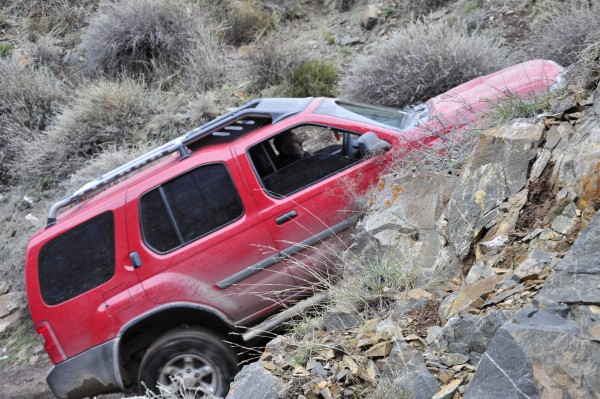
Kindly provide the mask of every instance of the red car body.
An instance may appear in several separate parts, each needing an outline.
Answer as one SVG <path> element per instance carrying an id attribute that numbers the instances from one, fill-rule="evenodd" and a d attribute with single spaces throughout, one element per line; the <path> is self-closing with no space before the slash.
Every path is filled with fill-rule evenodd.
<path id="1" fill-rule="evenodd" d="M 26 285 L 31 315 L 37 330 L 45 339 L 45 348 L 54 366 L 46 379 L 58 398 L 81 398 L 105 392 L 133 390 L 140 382 L 147 352 L 160 337 L 184 326 L 196 326 L 219 337 L 256 324 L 281 308 L 281 304 L 301 297 L 313 270 L 323 267 L 314 253 L 307 255 L 304 249 L 318 245 L 335 245 L 343 231 L 356 221 L 356 214 L 350 211 L 348 189 L 362 193 L 372 185 L 392 158 L 392 151 L 370 156 L 357 152 L 357 142 L 366 132 L 374 132 L 379 142 L 397 149 L 424 131 L 422 123 L 400 113 L 405 120 L 396 127 L 361 115 L 348 117 L 357 106 L 329 98 L 256 100 L 251 112 L 237 118 L 234 110 L 227 122 L 205 129 L 207 136 L 113 186 L 90 199 L 78 194 L 66 202 L 81 202 L 57 217 L 54 213 L 47 226 L 30 239 L 26 261 Z M 562 68 L 553 62 L 533 60 L 466 83 L 427 101 L 430 122 L 439 116 L 453 121 L 467 103 L 477 112 L 490 105 L 481 99 L 494 99 L 506 90 L 522 95 L 544 91 L 557 80 Z M 286 178 L 293 179 L 308 171 L 317 177 L 290 186 L 271 177 L 282 171 L 274 166 L 271 139 L 281 132 L 302 129 L 328 135 L 333 144 L 313 154 L 327 160 L 290 171 Z M 215 219 L 206 231 L 185 222 L 196 217 L 170 210 L 179 206 L 200 218 Z M 203 190 L 201 181 L 213 178 L 229 187 L 224 193 Z M 207 196 L 201 206 L 181 194 L 187 187 L 198 185 L 198 195 Z M 227 383 L 210 387 L 218 394 L 226 393 Z M 251 122 L 255 125 L 238 134 L 232 129 Z M 321 171 L 331 158 L 338 162 L 331 170 Z M 93 266 L 96 261 L 109 266 Z"/>

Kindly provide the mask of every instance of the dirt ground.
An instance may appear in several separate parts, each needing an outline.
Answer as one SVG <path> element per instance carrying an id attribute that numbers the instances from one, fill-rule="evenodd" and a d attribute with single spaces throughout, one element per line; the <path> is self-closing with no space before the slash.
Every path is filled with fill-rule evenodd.
<path id="1" fill-rule="evenodd" d="M 42 354 L 34 364 L 30 365 L 14 365 L 5 367 L 0 370 L 0 399 L 54 399 L 55 397 L 46 382 L 45 378 L 52 365 L 50 361 L 46 355 Z M 120 399 L 124 396 L 120 394 L 100 395 L 96 399 Z"/>

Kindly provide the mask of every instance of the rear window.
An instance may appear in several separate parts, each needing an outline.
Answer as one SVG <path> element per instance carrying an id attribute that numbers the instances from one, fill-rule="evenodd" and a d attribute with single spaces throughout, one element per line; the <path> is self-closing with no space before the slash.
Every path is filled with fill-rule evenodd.
<path id="1" fill-rule="evenodd" d="M 141 221 L 144 240 L 151 248 L 160 253 L 165 253 L 191 242 L 236 220 L 243 214 L 244 209 L 237 190 L 227 168 L 224 164 L 210 164 L 195 169 L 168 182 L 145 194 L 141 199 Z"/>
<path id="2" fill-rule="evenodd" d="M 44 302 L 50 305 L 57 305 L 88 291 L 110 280 L 115 273 L 115 252 L 114 217 L 112 212 L 106 212 L 62 234 L 49 242 L 41 249 L 38 260 L 38 270 L 41 292 Z"/>

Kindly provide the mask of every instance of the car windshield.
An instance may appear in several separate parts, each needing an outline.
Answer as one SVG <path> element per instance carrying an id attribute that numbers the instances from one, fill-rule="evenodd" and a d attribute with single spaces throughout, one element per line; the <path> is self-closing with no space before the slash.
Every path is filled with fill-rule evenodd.
<path id="1" fill-rule="evenodd" d="M 379 126 L 395 130 L 404 130 L 414 125 L 413 109 L 407 108 L 402 110 L 398 109 L 363 104 L 333 99 L 325 99 L 315 110 L 314 113 L 329 115 Z"/>

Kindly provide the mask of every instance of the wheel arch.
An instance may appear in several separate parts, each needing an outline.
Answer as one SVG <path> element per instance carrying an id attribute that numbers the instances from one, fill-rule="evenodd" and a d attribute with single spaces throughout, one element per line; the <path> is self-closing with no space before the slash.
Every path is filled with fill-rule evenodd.
<path id="1" fill-rule="evenodd" d="M 117 349 L 118 369 L 120 373 L 124 389 L 129 390 L 135 386 L 141 358 L 146 349 L 158 338 L 167 332 L 176 328 L 188 326 L 202 327 L 222 337 L 226 336 L 237 331 L 234 323 L 221 312 L 213 308 L 204 305 L 185 303 L 172 303 L 157 307 L 151 311 L 141 315 L 130 321 L 122 327 L 119 333 L 119 340 Z M 234 334 L 227 338 L 233 342 L 242 341 L 238 334 Z"/>

